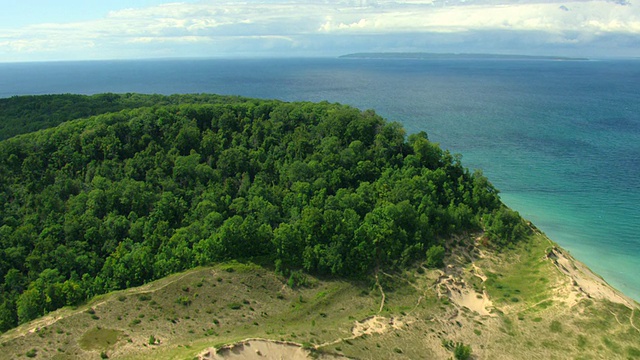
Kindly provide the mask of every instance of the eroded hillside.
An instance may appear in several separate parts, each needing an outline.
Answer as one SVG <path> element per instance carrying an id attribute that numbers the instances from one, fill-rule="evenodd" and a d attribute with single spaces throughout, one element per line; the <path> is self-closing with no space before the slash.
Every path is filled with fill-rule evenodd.
<path id="1" fill-rule="evenodd" d="M 265 268 L 251 264 L 231 263 L 188 271 L 140 287 L 104 295 L 77 309 L 66 308 L 1 335 L 3 352 L 13 358 L 34 354 L 39 358 L 73 359 L 102 357 L 136 359 L 155 358 L 178 359 L 203 358 L 266 358 L 296 353 L 301 357 L 309 351 L 332 359 L 339 355 L 359 359 L 447 359 L 453 357 L 456 345 L 468 346 L 477 359 L 543 359 L 636 358 L 640 353 L 640 339 L 638 305 L 606 285 L 592 287 L 599 279 L 543 236 L 538 236 L 500 253 L 482 246 L 478 236 L 462 236 L 454 238 L 442 269 L 429 269 L 420 263 L 403 272 L 378 272 L 365 281 L 351 282 L 308 277 L 305 286 L 293 289 L 286 285 L 286 279 Z M 273 344 L 253 340 L 240 347 L 233 344 L 246 339 L 262 339 L 280 342 Z M 230 344 L 230 350 L 214 352 Z"/>

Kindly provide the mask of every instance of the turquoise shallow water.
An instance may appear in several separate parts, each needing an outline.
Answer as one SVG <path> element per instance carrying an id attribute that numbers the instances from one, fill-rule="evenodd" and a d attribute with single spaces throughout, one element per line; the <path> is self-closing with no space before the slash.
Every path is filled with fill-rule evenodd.
<path id="1" fill-rule="evenodd" d="M 265 60 L 189 60 L 0 64 L 0 97 L 22 94 L 65 93 L 136 92 L 169 94 L 206 92 L 288 100 L 333 101 L 373 109 L 386 118 L 402 122 L 408 132 L 427 131 L 432 139 L 451 151 L 463 154 L 463 163 L 472 169 L 480 168 L 501 191 L 502 199 L 612 284 L 636 300 L 640 300 L 640 203 L 640 61 L 589 61 L 585 62 L 468 60 L 446 61 L 312 59 Z"/>

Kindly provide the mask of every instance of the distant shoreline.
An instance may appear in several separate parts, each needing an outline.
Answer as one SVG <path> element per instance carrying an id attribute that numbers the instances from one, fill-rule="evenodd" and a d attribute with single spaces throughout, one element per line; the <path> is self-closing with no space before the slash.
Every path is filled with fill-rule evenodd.
<path id="1" fill-rule="evenodd" d="M 564 61 L 588 61 L 588 58 L 579 58 L 559 56 L 546 56 L 524 55 L 487 54 L 477 53 L 433 53 L 411 52 L 382 52 L 378 53 L 374 52 L 366 53 L 353 53 L 340 56 L 338 58 L 365 59 L 408 59 L 429 60 L 452 59 L 487 60 L 541 60 Z"/>

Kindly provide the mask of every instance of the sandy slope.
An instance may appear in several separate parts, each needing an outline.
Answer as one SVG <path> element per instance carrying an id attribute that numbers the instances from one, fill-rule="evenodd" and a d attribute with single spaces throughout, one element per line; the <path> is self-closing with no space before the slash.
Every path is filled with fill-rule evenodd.
<path id="1" fill-rule="evenodd" d="M 621 304 L 633 309 L 636 303 L 626 296 L 612 287 L 582 263 L 576 260 L 565 251 L 557 247 L 553 247 L 546 256 L 556 265 L 559 270 L 570 278 L 573 287 L 572 292 L 579 292 L 570 297 L 572 300 L 570 305 L 575 305 L 579 300 L 581 294 L 589 298 L 602 299 Z"/>
<path id="2" fill-rule="evenodd" d="M 311 352 L 298 344 L 288 342 L 274 341 L 262 339 L 250 339 L 218 349 L 211 348 L 199 355 L 199 359 L 204 360 L 230 360 L 234 359 L 251 360 L 304 360 L 311 359 Z M 336 355 L 328 355 L 325 354 L 314 357 L 316 359 L 346 359 L 348 358 Z"/>

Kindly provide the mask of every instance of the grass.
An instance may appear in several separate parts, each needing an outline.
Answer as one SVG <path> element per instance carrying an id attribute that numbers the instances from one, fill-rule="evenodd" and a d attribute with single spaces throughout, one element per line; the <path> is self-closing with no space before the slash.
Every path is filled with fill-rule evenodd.
<path id="1" fill-rule="evenodd" d="M 571 309 L 559 301 L 553 301 L 550 285 L 559 286 L 562 280 L 551 263 L 544 258 L 547 241 L 539 236 L 500 255 L 483 248 L 489 256 L 474 262 L 489 279 L 483 284 L 477 276 L 470 275 L 469 288 L 486 289 L 496 308 L 491 316 L 483 316 L 458 307 L 446 297 L 438 298 L 434 284 L 440 275 L 436 270 L 427 270 L 378 274 L 385 293 L 383 312 L 378 313 L 382 297 L 374 279 L 354 281 L 308 278 L 309 286 L 292 289 L 286 286 L 286 281 L 269 270 L 250 263 L 233 262 L 176 274 L 144 286 L 101 296 L 76 309 L 65 308 L 0 336 L 4 354 L 9 358 L 23 358 L 33 349 L 37 358 L 67 359 L 92 358 L 103 352 L 111 358 L 126 359 L 191 359 L 205 349 L 255 337 L 293 341 L 311 349 L 326 343 L 317 350 L 332 353 L 339 352 L 353 358 L 382 359 L 449 359 L 454 353 L 441 345 L 443 340 L 470 345 L 476 358 L 485 358 L 536 353 L 542 358 L 633 358 L 639 355 L 640 334 L 628 324 L 620 325 L 610 313 L 615 313 L 622 322 L 633 315 L 635 324 L 640 324 L 640 316 L 621 306 L 596 300 L 583 301 Z M 351 331 L 355 322 L 375 315 L 383 316 L 388 328 L 386 332 L 354 337 Z"/>
<path id="2" fill-rule="evenodd" d="M 562 331 L 562 325 L 559 321 L 555 320 L 552 320 L 549 328 L 551 332 L 557 333 L 561 333 Z"/>
<path id="3" fill-rule="evenodd" d="M 79 344 L 82 349 L 87 350 L 104 350 L 115 345 L 123 336 L 124 332 L 120 330 L 109 329 L 105 329 L 96 327 L 85 332 L 79 340 Z"/>
<path id="4" fill-rule="evenodd" d="M 485 284 L 488 292 L 495 302 L 501 304 L 509 304 L 525 308 L 537 303 L 543 309 L 551 305 L 549 279 L 556 280 L 558 276 L 549 261 L 544 260 L 549 243 L 541 236 L 535 236 L 528 241 L 521 242 L 512 249 L 508 249 L 498 256 L 497 266 L 491 271 L 485 272 L 488 278 Z M 519 258 L 518 262 L 506 261 L 511 258 Z"/>

